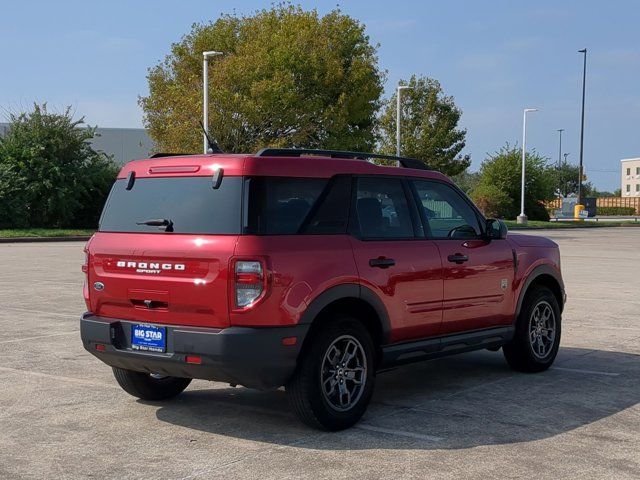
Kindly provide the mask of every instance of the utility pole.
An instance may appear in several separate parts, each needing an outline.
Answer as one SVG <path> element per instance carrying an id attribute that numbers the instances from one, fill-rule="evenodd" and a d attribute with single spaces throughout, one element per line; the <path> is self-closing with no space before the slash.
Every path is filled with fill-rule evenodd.
<path id="1" fill-rule="evenodd" d="M 585 102 L 586 78 L 587 48 L 580 50 L 579 49 L 579 53 L 584 53 L 583 74 L 582 97 L 581 129 L 580 138 L 579 168 L 578 198 L 578 204 L 583 206 L 582 190 L 583 168 L 583 152 L 584 130 Z"/>

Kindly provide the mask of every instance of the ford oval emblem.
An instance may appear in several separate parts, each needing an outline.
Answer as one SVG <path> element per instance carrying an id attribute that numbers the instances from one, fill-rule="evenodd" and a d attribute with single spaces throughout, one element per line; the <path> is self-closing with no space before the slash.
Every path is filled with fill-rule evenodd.
<path id="1" fill-rule="evenodd" d="M 101 282 L 95 282 L 93 285 L 95 290 L 100 291 L 102 291 L 104 288 L 105 287 L 103 283 Z"/>

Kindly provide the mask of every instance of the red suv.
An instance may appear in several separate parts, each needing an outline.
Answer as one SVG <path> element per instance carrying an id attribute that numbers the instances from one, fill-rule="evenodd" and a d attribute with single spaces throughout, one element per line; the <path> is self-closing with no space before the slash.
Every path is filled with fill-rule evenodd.
<path id="1" fill-rule="evenodd" d="M 116 380 L 127 393 L 146 400 L 163 400 L 180 394 L 194 377 L 260 389 L 286 388 L 294 410 L 307 425 L 328 430 L 344 429 L 358 421 L 370 401 L 377 372 L 401 364 L 479 349 L 503 350 L 506 360 L 516 371 L 537 372 L 549 368 L 558 353 L 564 295 L 558 246 L 544 237 L 509 234 L 501 221 L 486 218 L 448 178 L 416 160 L 351 152 L 267 148 L 254 155 L 225 154 L 160 156 L 128 163 L 121 171 L 104 208 L 99 229 L 86 246 L 84 298 L 89 311 L 81 317 L 81 334 L 85 349 L 113 368 Z M 398 166 L 379 166 L 375 160 Z"/>

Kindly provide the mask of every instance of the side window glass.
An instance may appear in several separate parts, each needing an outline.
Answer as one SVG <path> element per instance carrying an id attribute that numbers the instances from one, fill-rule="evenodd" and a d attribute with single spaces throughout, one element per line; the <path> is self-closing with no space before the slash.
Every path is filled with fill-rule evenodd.
<path id="1" fill-rule="evenodd" d="M 275 234 L 286 235 L 296 234 L 326 185 L 327 179 L 304 178 L 252 177 L 249 182 L 246 234 L 271 235 Z"/>
<path id="2" fill-rule="evenodd" d="M 413 183 L 419 199 L 418 207 L 422 209 L 428 224 L 428 231 L 431 238 L 443 239 L 448 238 L 476 238 L 481 235 L 481 231 L 478 219 L 472 207 L 465 201 L 461 195 L 448 185 L 442 183 L 423 180 L 414 180 Z"/>
<path id="3" fill-rule="evenodd" d="M 318 235 L 345 234 L 346 232 L 348 220 L 348 208 L 351 197 L 351 177 L 345 176 L 337 176 L 328 185 L 326 195 L 322 195 L 319 200 L 320 204 L 317 209 L 310 211 L 310 217 L 302 227 L 302 233 Z"/>
<path id="4" fill-rule="evenodd" d="M 356 218 L 361 237 L 386 239 L 414 238 L 414 232 L 408 204 L 402 184 L 399 179 L 391 178 L 362 177 L 357 180 L 356 211 Z"/>

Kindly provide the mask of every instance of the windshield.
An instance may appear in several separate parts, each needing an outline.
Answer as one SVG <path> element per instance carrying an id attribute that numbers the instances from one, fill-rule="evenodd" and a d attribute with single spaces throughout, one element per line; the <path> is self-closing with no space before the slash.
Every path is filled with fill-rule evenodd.
<path id="1" fill-rule="evenodd" d="M 242 177 L 225 177 L 217 190 L 212 187 L 212 177 L 173 177 L 171 178 L 144 178 L 136 179 L 132 189 L 126 190 L 127 179 L 120 179 L 115 182 L 103 211 L 99 227 L 99 231 L 110 232 L 162 233 L 167 232 L 193 234 L 239 234 L 241 230 L 241 199 Z M 164 220 L 172 223 L 172 229 L 168 230 L 165 226 L 154 224 L 154 220 Z"/>

